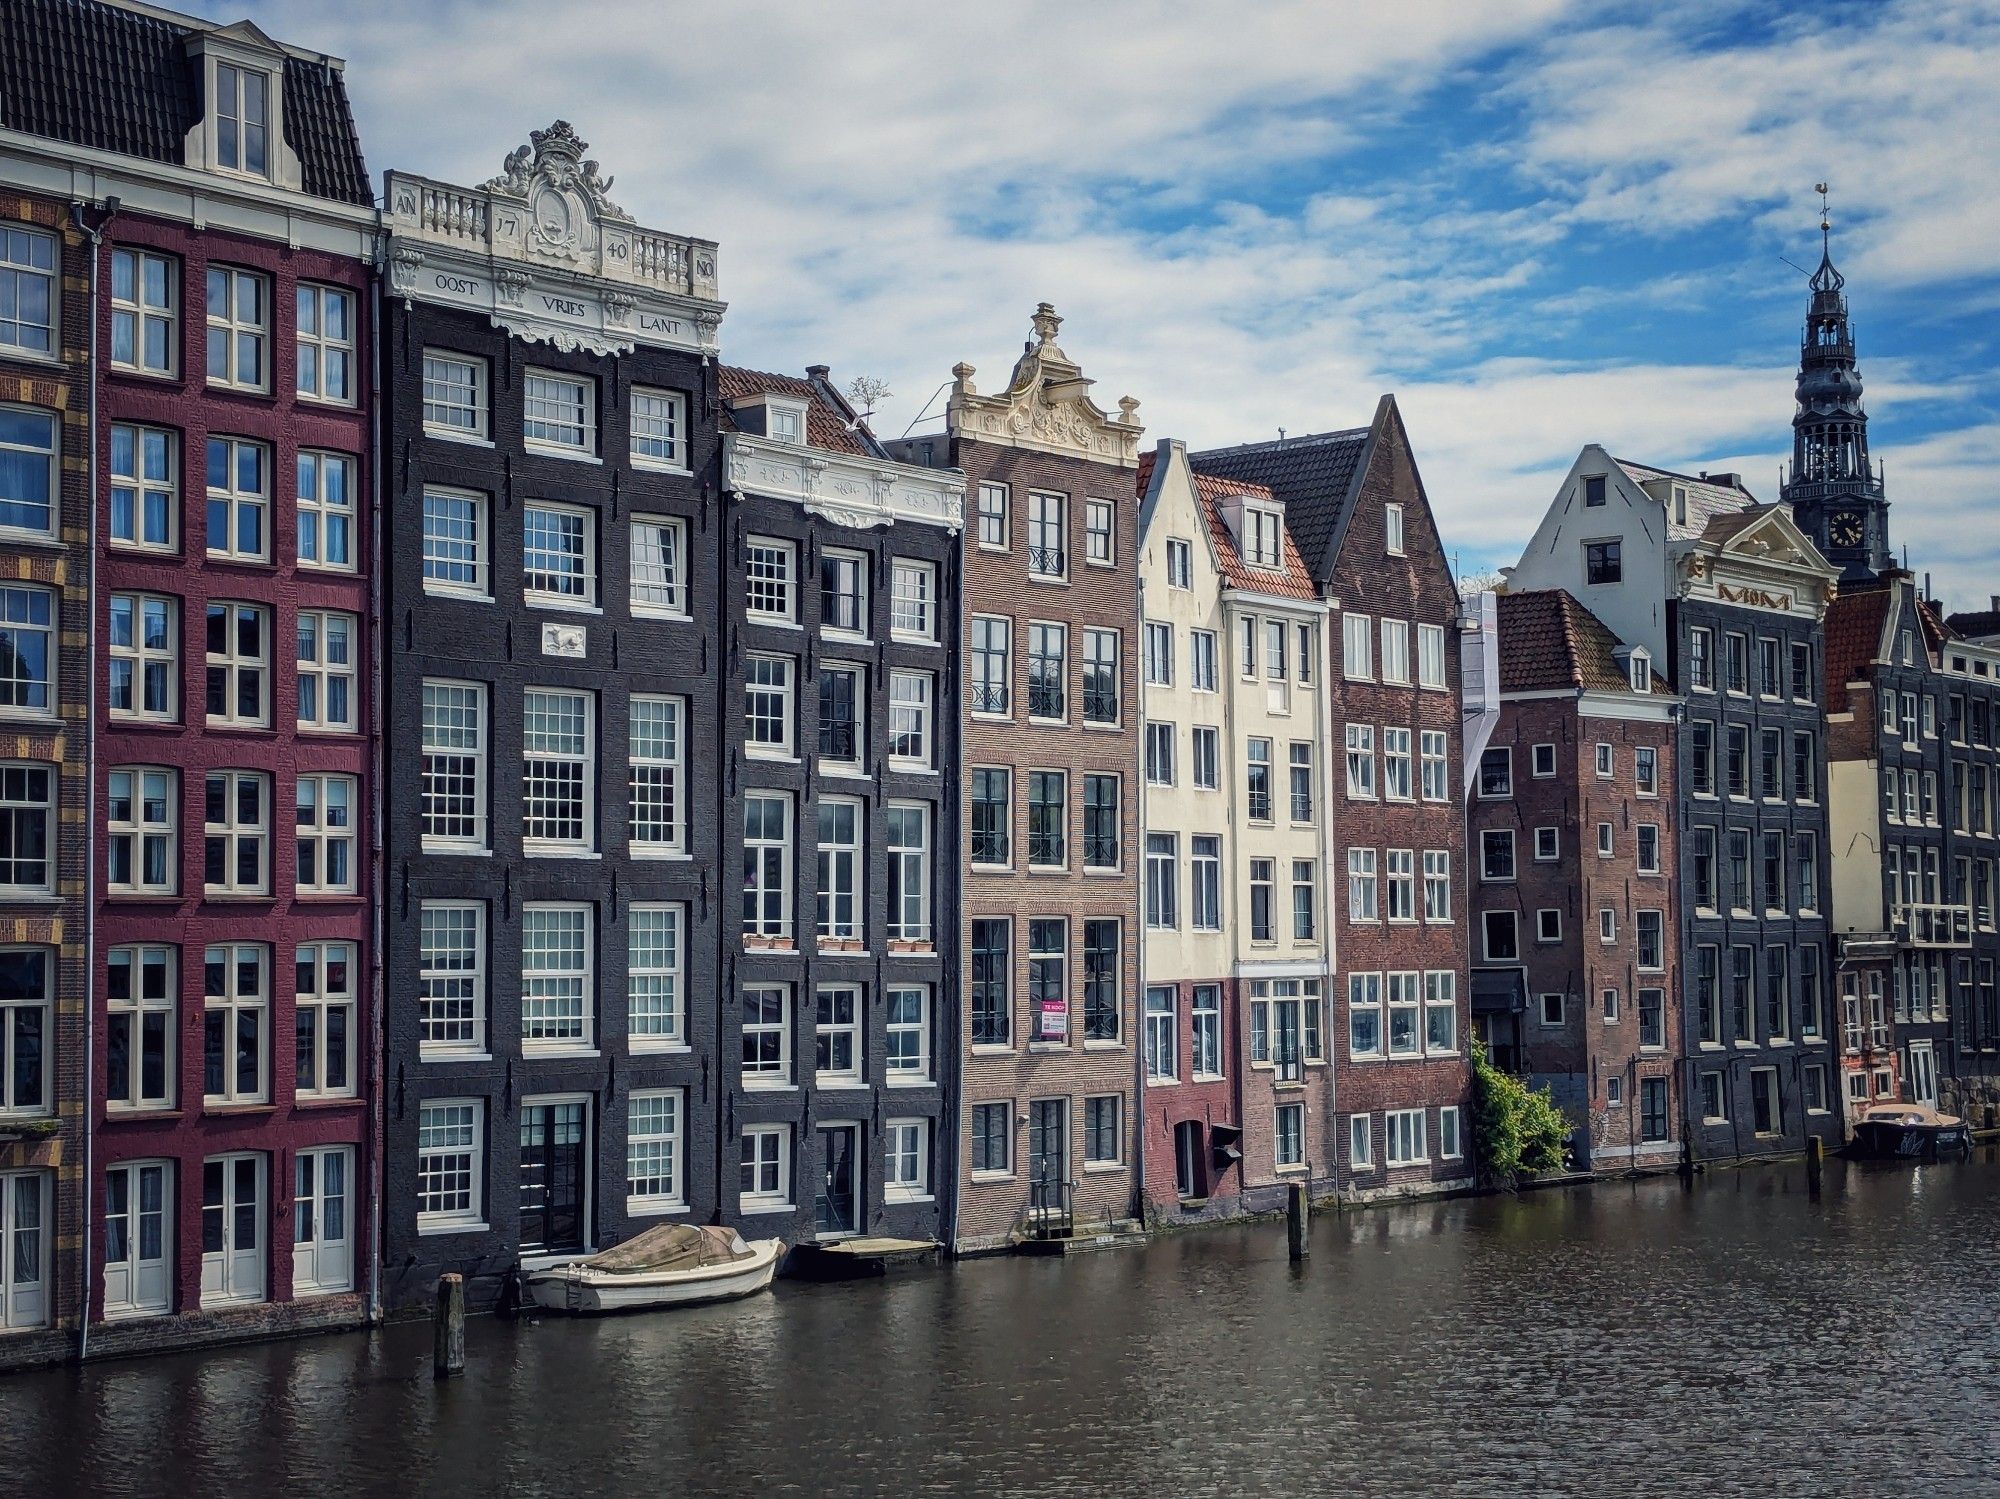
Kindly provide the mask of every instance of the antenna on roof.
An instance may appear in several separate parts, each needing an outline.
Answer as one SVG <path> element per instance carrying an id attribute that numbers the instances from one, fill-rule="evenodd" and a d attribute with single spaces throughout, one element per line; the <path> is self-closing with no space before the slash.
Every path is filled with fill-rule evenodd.
<path id="1" fill-rule="evenodd" d="M 1282 445 L 1286 438 L 1286 429 L 1280 426 L 1277 430 L 1280 444 Z"/>
<path id="2" fill-rule="evenodd" d="M 887 382 L 877 378 L 857 374 L 843 393 L 850 405 L 856 409 L 855 426 L 871 419 L 878 404 L 893 394 Z"/>

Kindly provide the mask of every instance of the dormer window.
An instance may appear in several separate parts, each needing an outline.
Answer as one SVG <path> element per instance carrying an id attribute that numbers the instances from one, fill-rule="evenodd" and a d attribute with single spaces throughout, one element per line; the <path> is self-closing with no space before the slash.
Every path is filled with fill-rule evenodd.
<path id="1" fill-rule="evenodd" d="M 804 443 L 806 428 L 806 410 L 805 403 L 766 398 L 766 434 L 775 440 L 791 443 Z"/>
<path id="2" fill-rule="evenodd" d="M 1650 693 L 1651 687 L 1650 655 L 1645 649 L 1635 648 L 1630 651 L 1625 664 L 1629 686 L 1634 693 Z"/>
<path id="3" fill-rule="evenodd" d="M 269 177 L 270 77 L 266 73 L 219 61 L 214 68 L 217 167 L 260 177 Z"/>
<path id="4" fill-rule="evenodd" d="M 1243 553 L 1247 564 L 1256 568 L 1277 569 L 1282 565 L 1282 523 L 1280 515 L 1274 511 L 1246 506 L 1243 513 Z"/>
<path id="5" fill-rule="evenodd" d="M 1687 491 L 1685 487 L 1677 485 L 1672 487 L 1671 498 L 1674 524 L 1682 526 L 1687 525 Z"/>

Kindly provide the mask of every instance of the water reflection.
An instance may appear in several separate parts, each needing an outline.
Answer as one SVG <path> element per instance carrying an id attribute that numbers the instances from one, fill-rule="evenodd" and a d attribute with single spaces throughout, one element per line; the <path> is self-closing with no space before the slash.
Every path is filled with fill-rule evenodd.
<path id="1" fill-rule="evenodd" d="M 1986 1146 L 1967 1165 L 1829 1168 L 1823 1199 L 1810 1201 L 1800 1165 L 1713 1173 L 1685 1192 L 1673 1178 L 1319 1216 L 1310 1264 L 1289 1266 L 1281 1225 L 1226 1227 L 1077 1259 L 984 1261 L 881 1284 L 780 1287 L 773 1296 L 668 1316 L 472 1326 L 469 1378 L 442 1388 L 431 1383 L 427 1326 L 0 1381 L 10 1468 L 23 1493 L 259 1491 L 578 1494 L 699 1493 L 1445 1493 L 1735 1490 L 1900 1493 L 1991 1485 L 2000 1460 L 1994 1290 L 2000 1262 L 2000 1159 Z"/>

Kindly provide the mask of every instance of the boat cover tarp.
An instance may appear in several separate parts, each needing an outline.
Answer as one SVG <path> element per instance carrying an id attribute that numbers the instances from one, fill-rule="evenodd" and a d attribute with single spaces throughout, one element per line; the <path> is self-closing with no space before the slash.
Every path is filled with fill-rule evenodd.
<path id="1" fill-rule="evenodd" d="M 583 1262 L 589 1269 L 612 1274 L 635 1274 L 694 1269 L 752 1258 L 752 1250 L 732 1227 L 717 1225 L 664 1224 L 652 1228 Z"/>

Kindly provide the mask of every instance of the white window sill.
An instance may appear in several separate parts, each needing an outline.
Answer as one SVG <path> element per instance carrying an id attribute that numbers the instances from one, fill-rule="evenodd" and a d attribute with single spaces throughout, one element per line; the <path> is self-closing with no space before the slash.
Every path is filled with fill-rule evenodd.
<path id="1" fill-rule="evenodd" d="M 888 769 L 893 772 L 904 774 L 934 776 L 939 774 L 938 770 L 930 765 L 920 761 L 906 760 L 891 757 L 888 761 Z"/>
<path id="2" fill-rule="evenodd" d="M 739 1213 L 746 1216 L 751 1215 L 789 1213 L 796 1212 L 795 1204 L 788 1202 L 762 1202 L 747 1200 L 739 1200 Z"/>
<path id="3" fill-rule="evenodd" d="M 635 621 L 663 622 L 668 623 L 690 623 L 692 617 L 688 611 L 630 602 L 628 610 Z"/>
<path id="4" fill-rule="evenodd" d="M 426 437 L 465 446 L 490 450 L 494 448 L 494 443 L 490 439 L 467 432 L 425 425 L 422 430 Z"/>
<path id="5" fill-rule="evenodd" d="M 1180 1085 L 1180 1079 L 1172 1077 L 1157 1078 L 1150 1077 L 1145 1080 L 1147 1088 L 1163 1088 L 1176 1087 Z"/>
<path id="6" fill-rule="evenodd" d="M 628 852 L 633 859 L 655 862 L 689 862 L 693 857 L 688 851 L 681 849 L 656 848 L 652 845 L 629 845 Z"/>
<path id="7" fill-rule="evenodd" d="M 525 455 L 548 457 L 602 467 L 603 461 L 599 456 L 567 447 L 548 444 L 524 439 L 523 448 Z"/>
<path id="8" fill-rule="evenodd" d="M 420 853 L 427 855 L 478 857 L 483 858 L 491 857 L 492 849 L 482 846 L 420 842 Z"/>
<path id="9" fill-rule="evenodd" d="M 925 1204 L 934 1203 L 937 1199 L 931 1194 L 900 1191 L 892 1188 L 885 1188 L 884 1201 L 886 1205 Z"/>
<path id="10" fill-rule="evenodd" d="M 801 631 L 803 626 L 789 618 L 746 610 L 745 623 L 768 628 L 795 631 Z"/>
<path id="11" fill-rule="evenodd" d="M 432 598 L 445 599 L 486 604 L 493 602 L 491 593 L 485 590 L 444 586 L 426 581 L 423 587 L 424 594 Z"/>
<path id="12" fill-rule="evenodd" d="M 472 1051 L 426 1050 L 420 1048 L 419 1058 L 420 1064 L 451 1063 L 487 1063 L 494 1060 L 492 1053 L 485 1051 Z"/>
<path id="13" fill-rule="evenodd" d="M 775 747 L 750 744 L 744 744 L 745 758 L 766 763 L 796 765 L 800 763 L 799 758 L 787 747 Z"/>
<path id="14" fill-rule="evenodd" d="M 822 759 L 819 763 L 820 772 L 825 775 L 871 782 L 874 778 L 863 765 L 852 763 L 832 762 Z"/>
<path id="15" fill-rule="evenodd" d="M 1094 1162 L 1086 1161 L 1083 1166 L 1083 1172 L 1087 1175 L 1103 1175 L 1125 1172 L 1127 1168 L 1123 1162 Z"/>
<path id="16" fill-rule="evenodd" d="M 907 1089 L 912 1090 L 933 1088 L 937 1084 L 933 1078 L 927 1076 L 919 1078 L 904 1078 L 892 1077 L 886 1080 L 883 1086 L 892 1089 Z"/>
<path id="17" fill-rule="evenodd" d="M 858 1077 L 829 1078 L 823 1075 L 815 1075 L 814 1087 L 822 1091 L 866 1091 L 870 1085 L 864 1080 Z"/>
<path id="18" fill-rule="evenodd" d="M 545 1046 L 523 1042 L 522 1057 L 527 1060 L 566 1059 L 595 1059 L 603 1055 L 598 1048 L 587 1046 Z"/>
<path id="19" fill-rule="evenodd" d="M 1015 1180 L 1013 1171 L 976 1171 L 970 1172 L 970 1180 L 975 1185 L 993 1185 L 1009 1182 Z"/>
<path id="20" fill-rule="evenodd" d="M 417 1231 L 420 1237 L 440 1236 L 490 1232 L 490 1225 L 483 1221 L 455 1221 L 440 1223 L 429 1223 L 419 1222 Z"/>
<path id="21" fill-rule="evenodd" d="M 631 455 L 629 459 L 630 466 L 636 470 L 665 476 L 686 478 L 692 476 L 690 469 L 685 466 L 661 460 Z"/>
<path id="22" fill-rule="evenodd" d="M 976 1043 L 970 1047 L 971 1055 L 993 1057 L 1010 1056 L 1014 1054 L 1016 1048 L 1010 1043 Z"/>
<path id="23" fill-rule="evenodd" d="M 1094 1052 L 1118 1051 L 1124 1049 L 1124 1043 L 1120 1040 L 1103 1040 L 1084 1040 L 1083 1045 L 1084 1050 Z"/>
<path id="24" fill-rule="evenodd" d="M 891 632 L 891 643 L 922 647 L 935 647 L 941 643 L 932 636 L 920 636 Z M 926 1198 L 921 1200 L 933 1200 Z"/>
<path id="25" fill-rule="evenodd" d="M 790 1082 L 762 1082 L 744 1079 L 740 1085 L 745 1093 L 764 1093 L 769 1094 L 797 1092 L 797 1085 Z"/>
<path id="26" fill-rule="evenodd" d="M 560 845 L 536 845 L 523 842 L 523 857 L 543 859 L 567 859 L 591 861 L 599 861 L 602 857 L 601 853 L 585 848 Z"/>
<path id="27" fill-rule="evenodd" d="M 627 1199 L 626 1211 L 630 1217 L 654 1217 L 684 1215 L 690 1212 L 689 1205 L 683 1202 L 661 1202 L 644 1199 Z"/>
<path id="28" fill-rule="evenodd" d="M 1070 1051 L 1072 1046 L 1066 1041 L 1045 1040 L 1028 1042 L 1028 1052 L 1033 1053 L 1060 1053 Z"/>
<path id="29" fill-rule="evenodd" d="M 628 1051 L 631 1056 L 636 1057 L 691 1054 L 693 1049 L 688 1043 L 676 1041 L 652 1042 L 630 1040 L 628 1036 Z"/>
<path id="30" fill-rule="evenodd" d="M 570 613 L 602 617 L 604 612 L 601 606 L 590 602 L 579 602 L 552 595 L 524 592 L 523 603 L 526 608 L 542 612 Z"/>

